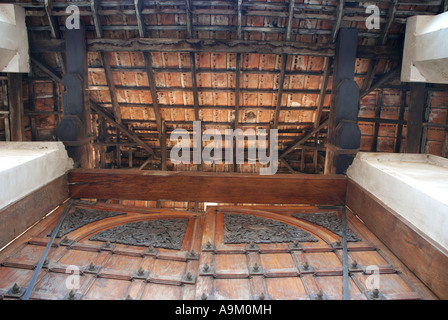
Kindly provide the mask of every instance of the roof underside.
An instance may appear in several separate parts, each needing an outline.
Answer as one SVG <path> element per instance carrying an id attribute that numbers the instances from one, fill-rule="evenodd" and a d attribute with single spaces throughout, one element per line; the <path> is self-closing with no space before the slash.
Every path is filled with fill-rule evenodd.
<path id="1" fill-rule="evenodd" d="M 334 44 L 339 28 L 349 27 L 358 28 L 358 56 L 354 77 L 364 95 L 361 104 L 359 124 L 363 133 L 362 149 L 370 151 L 374 145 L 378 151 L 402 151 L 401 140 L 406 138 L 397 135 L 397 128 L 406 124 L 402 96 L 408 97 L 408 87 L 399 81 L 399 73 L 406 18 L 415 15 L 433 15 L 445 10 L 446 1 L 321 1 L 317 0 L 275 1 L 196 1 L 192 0 L 150 1 L 55 1 L 47 8 L 43 2 L 20 2 L 26 9 L 30 43 L 40 40 L 64 38 L 66 7 L 71 4 L 77 5 L 86 28 L 88 57 L 88 87 L 90 99 L 113 115 L 115 120 L 141 139 L 156 152 L 145 168 L 164 169 L 162 153 L 168 154 L 166 165 L 168 170 L 191 170 L 257 172 L 259 164 L 244 163 L 235 167 L 230 164 L 178 165 L 169 162 L 169 151 L 177 143 L 169 139 L 169 135 L 176 127 L 192 131 L 194 119 L 202 121 L 202 130 L 217 128 L 223 135 L 225 129 L 279 129 L 278 147 L 280 154 L 305 137 L 285 158 L 279 171 L 322 172 L 325 154 L 326 126 L 320 126 L 328 116 L 331 99 Z M 94 116 L 93 141 L 98 167 L 141 166 L 149 156 L 148 151 L 106 121 Z M 33 64 L 33 90 L 28 91 L 30 100 L 34 99 L 34 111 L 59 112 L 61 85 L 46 81 L 47 74 Z M 59 74 L 63 75 L 65 55 L 41 50 L 31 56 Z M 372 13 L 365 9 L 374 3 L 380 10 L 380 29 L 366 29 L 366 20 Z M 47 127 L 55 127 L 59 115 L 40 115 L 42 120 Z M 435 93 L 441 95 L 446 115 L 446 86 L 429 86 Z M 394 121 L 381 125 L 374 135 L 374 118 L 382 113 L 385 118 Z M 385 82 L 381 82 L 391 71 L 396 73 Z M 39 94 L 47 95 L 47 101 L 37 100 Z"/>

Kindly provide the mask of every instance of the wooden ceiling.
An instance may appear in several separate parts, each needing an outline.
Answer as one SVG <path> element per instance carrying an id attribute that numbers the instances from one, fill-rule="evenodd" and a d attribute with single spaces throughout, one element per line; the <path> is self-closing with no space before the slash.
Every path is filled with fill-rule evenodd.
<path id="1" fill-rule="evenodd" d="M 325 121 L 330 110 L 335 44 L 339 28 L 352 27 L 358 29 L 358 48 L 355 79 L 361 89 L 361 116 L 365 118 L 360 126 L 364 135 L 375 126 L 375 112 L 369 114 L 366 110 L 375 110 L 381 98 L 398 94 L 398 98 L 380 108 L 392 107 L 400 115 L 401 95 L 407 96 L 407 87 L 399 79 L 406 18 L 415 15 L 434 15 L 446 10 L 446 1 L 421 1 L 411 0 L 395 1 L 260 0 L 196 1 L 192 0 L 126 1 L 93 0 L 72 2 L 62 1 L 19 2 L 26 10 L 33 65 L 31 80 L 41 81 L 51 73 L 54 77 L 48 84 L 56 94 L 47 104 L 60 113 L 61 107 L 55 107 L 62 91 L 61 85 L 52 83 L 64 74 L 65 54 L 38 45 L 51 38 L 54 43 L 64 38 L 67 5 L 74 4 L 79 7 L 81 18 L 86 28 L 89 96 L 94 105 L 92 142 L 95 147 L 95 167 L 143 167 L 152 169 L 257 172 L 259 164 L 223 165 L 175 165 L 169 161 L 169 150 L 176 144 L 168 136 L 176 127 L 192 131 L 193 120 L 202 121 L 202 129 L 217 128 L 223 133 L 225 129 L 279 129 L 279 156 L 286 152 L 279 171 L 321 173 L 325 154 L 326 130 Z M 380 29 L 367 30 L 366 19 L 372 14 L 365 8 L 373 3 L 380 9 Z M 113 121 L 105 121 L 94 114 L 105 110 Z M 446 87 L 429 86 L 431 91 L 446 93 Z M 375 142 L 363 139 L 363 148 L 369 150 Z M 397 118 L 394 127 L 403 126 L 406 118 Z M 155 151 L 153 158 L 139 140 Z M 402 140 L 395 127 L 393 141 Z"/>

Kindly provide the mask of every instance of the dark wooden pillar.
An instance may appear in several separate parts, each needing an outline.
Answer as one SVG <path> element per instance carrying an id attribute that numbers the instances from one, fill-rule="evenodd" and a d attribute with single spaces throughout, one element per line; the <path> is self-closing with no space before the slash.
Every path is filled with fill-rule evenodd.
<path id="1" fill-rule="evenodd" d="M 410 83 L 410 99 L 408 111 L 407 139 L 407 153 L 420 153 L 421 148 L 422 130 L 423 124 L 424 110 L 426 98 L 426 83 Z"/>
<path id="2" fill-rule="evenodd" d="M 86 48 L 85 33 L 83 24 L 81 22 L 80 29 L 67 29 L 65 35 L 66 57 L 66 66 L 67 72 L 63 77 L 62 82 L 65 88 L 62 96 L 64 115 L 57 129 L 57 135 L 59 140 L 63 141 L 66 146 L 68 154 L 75 161 L 75 167 L 80 167 L 87 168 L 92 167 L 92 152 L 90 152 L 90 142 L 88 138 L 91 126 L 89 106 L 89 100 L 86 95 L 87 75 Z"/>
<path id="3" fill-rule="evenodd" d="M 361 137 L 361 133 L 357 123 L 359 104 L 360 89 L 354 79 L 358 33 L 356 28 L 341 28 L 339 32 L 335 55 L 332 91 L 332 102 L 331 106 L 328 133 L 327 155 L 325 169 L 325 174 L 343 174 L 352 162 L 354 157 L 360 146 Z"/>
<path id="4" fill-rule="evenodd" d="M 11 141 L 24 141 L 25 136 L 24 133 L 24 115 L 23 96 L 22 77 L 22 73 L 8 73 L 8 92 L 9 98 L 10 120 L 10 135 Z"/>

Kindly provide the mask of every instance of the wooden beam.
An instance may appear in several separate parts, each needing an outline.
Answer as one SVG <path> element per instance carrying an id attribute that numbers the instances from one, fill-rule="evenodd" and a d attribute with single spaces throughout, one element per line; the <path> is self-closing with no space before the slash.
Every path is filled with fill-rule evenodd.
<path id="1" fill-rule="evenodd" d="M 389 34 L 390 29 L 394 20 L 395 15 L 397 6 L 398 0 L 393 0 L 389 7 L 388 12 L 388 16 L 387 21 L 385 25 L 382 29 L 380 38 L 377 43 L 379 45 L 386 45 Z M 379 64 L 379 58 L 375 58 L 371 64 L 369 65 L 368 74 L 363 83 L 362 92 L 367 92 L 371 86 L 376 73 L 376 70 Z"/>
<path id="2" fill-rule="evenodd" d="M 241 79 L 241 53 L 238 53 L 237 55 L 235 75 L 235 112 L 234 129 L 237 129 L 239 125 L 239 121 L 240 101 L 240 95 L 241 87 L 240 89 L 241 83 L 240 85 Z"/>
<path id="3" fill-rule="evenodd" d="M 331 63 L 331 58 L 327 57 L 325 58 L 324 69 L 324 73 L 322 77 L 323 81 L 321 87 L 319 95 L 319 99 L 318 101 L 316 115 L 314 125 L 315 128 L 318 127 L 321 121 L 322 113 L 324 105 L 326 93 L 328 86 L 329 79 L 330 75 Z"/>
<path id="4" fill-rule="evenodd" d="M 156 122 L 157 128 L 159 133 L 159 137 L 161 138 L 162 126 L 162 118 L 160 113 L 160 109 L 158 100 L 157 89 L 155 85 L 155 81 L 154 74 L 152 68 L 152 60 L 151 55 L 148 51 L 143 53 L 145 63 L 146 73 L 148 80 L 152 101 Z"/>
<path id="5" fill-rule="evenodd" d="M 111 100 L 111 101 L 114 117 L 117 122 L 121 122 L 121 113 L 119 105 L 117 96 L 118 96 L 116 87 L 113 81 L 113 76 L 110 62 L 109 53 L 105 52 L 101 52 L 100 54 L 102 59 L 105 76 Z"/>
<path id="6" fill-rule="evenodd" d="M 90 102 L 90 106 L 94 111 L 98 113 L 98 115 L 104 118 L 110 123 L 121 131 L 127 136 L 134 141 L 141 147 L 147 151 L 150 155 L 154 155 L 154 150 L 145 142 L 139 138 L 133 133 L 126 128 L 123 124 L 119 123 L 106 111 L 101 107 L 96 104 L 97 103 L 91 100 Z"/>
<path id="7" fill-rule="evenodd" d="M 194 52 L 190 52 L 190 65 L 191 71 L 190 69 L 192 80 L 192 87 L 194 103 L 195 117 L 195 121 L 200 121 L 199 110 L 199 93 L 197 84 L 196 65 L 196 59 L 195 54 Z"/>
<path id="8" fill-rule="evenodd" d="M 303 144 L 317 133 L 326 126 L 328 125 L 329 121 L 328 119 L 323 122 L 316 128 L 315 128 L 298 139 L 290 146 L 282 152 L 279 158 L 283 158 L 284 157 L 298 147 Z"/>
<path id="9" fill-rule="evenodd" d="M 99 3 L 98 5 L 99 0 L 90 0 L 91 16 L 92 14 L 93 23 L 94 25 L 97 38 L 103 38 L 103 35 L 100 17 L 100 16 L 98 12 Z"/>
<path id="10" fill-rule="evenodd" d="M 57 18 L 53 15 L 53 0 L 45 0 L 44 3 L 45 11 L 48 18 L 49 26 L 50 26 L 51 34 L 54 39 L 61 39 L 61 35 L 60 28 Z M 54 54 L 56 55 L 56 59 L 64 74 L 66 72 L 66 68 L 64 60 L 62 55 L 59 51 Z"/>
<path id="11" fill-rule="evenodd" d="M 8 93 L 9 101 L 10 123 L 11 141 L 24 141 L 25 137 L 24 126 L 24 111 L 23 96 L 22 73 L 8 73 Z"/>
<path id="12" fill-rule="evenodd" d="M 327 44 L 305 43 L 277 41 L 232 40 L 226 40 L 184 39 L 146 39 L 89 39 L 87 47 L 88 51 L 108 51 L 115 52 L 124 51 L 133 52 L 140 51 L 163 52 L 217 52 L 240 53 L 287 54 L 321 56 L 332 56 L 334 53 L 334 46 Z"/>
<path id="13" fill-rule="evenodd" d="M 30 59 L 32 63 L 52 78 L 54 81 L 62 84 L 62 79 L 53 69 L 42 62 L 32 55 L 30 55 Z"/>
<path id="14" fill-rule="evenodd" d="M 306 42 L 278 41 L 233 40 L 195 39 L 170 39 L 146 38 L 144 39 L 131 39 L 127 40 L 111 39 L 91 39 L 87 41 L 87 51 L 97 52 L 104 51 L 116 52 L 121 51 L 135 52 L 139 51 L 162 52 L 216 52 L 239 53 L 280 54 L 320 56 L 334 56 L 335 50 L 334 44 L 319 44 Z M 373 45 L 358 45 L 357 52 L 357 57 L 367 59 L 381 58 L 382 59 L 401 59 L 402 53 L 402 48 L 398 46 L 393 47 L 389 46 Z M 29 45 L 30 52 L 34 53 L 57 52 L 65 52 L 65 43 L 62 39 L 36 40 L 31 39 Z"/>
<path id="15" fill-rule="evenodd" d="M 407 153 L 420 153 L 421 140 L 422 136 L 423 118 L 425 104 L 426 98 L 426 83 L 410 83 L 411 90 L 410 91 L 410 100 L 408 110 L 407 140 Z"/>
<path id="16" fill-rule="evenodd" d="M 4 119 L 5 139 L 5 141 L 11 141 L 10 121 L 9 114 L 10 114 L 9 107 L 8 85 L 8 83 L 7 78 L 6 76 L 6 81 L 2 79 L 1 83 L 2 99 L 3 108 L 7 110 L 1 110 L 5 113 Z"/>
<path id="17" fill-rule="evenodd" d="M 440 6 L 440 13 L 442 13 L 448 11 L 448 0 L 442 0 Z"/>
<path id="18" fill-rule="evenodd" d="M 278 204 L 325 204 L 342 205 L 345 199 L 346 181 L 346 176 L 301 175 L 279 174 L 267 176 L 255 174 L 195 172 L 170 172 L 130 170 L 86 170 L 78 169 L 69 172 L 69 184 L 71 198 L 82 198 L 144 200 L 196 201 L 203 202 Z"/>
<path id="19" fill-rule="evenodd" d="M 289 41 L 291 40 L 292 22 L 294 18 L 294 12 L 295 0 L 290 0 L 289 3 L 288 19 L 286 29 L 285 41 Z"/>
<path id="20" fill-rule="evenodd" d="M 277 101 L 276 106 L 275 113 L 274 111 L 273 129 L 277 129 L 278 128 L 280 112 L 281 107 L 283 98 L 284 89 L 285 75 L 288 57 L 286 54 L 282 54 L 281 58 L 282 62 L 281 67 L 278 83 Z"/>
<path id="21" fill-rule="evenodd" d="M 344 4 L 345 0 L 339 0 L 338 5 L 336 11 L 336 20 L 333 26 L 332 32 L 331 35 L 331 39 L 332 43 L 335 43 L 337 38 L 338 33 L 340 28 L 344 13 L 343 14 Z"/>
<path id="22" fill-rule="evenodd" d="M 162 121 L 162 133 L 160 141 L 161 145 L 161 170 L 163 171 L 167 171 L 167 141 L 166 137 L 167 133 L 166 130 L 165 121 Z"/>
<path id="23" fill-rule="evenodd" d="M 358 30 L 355 28 L 341 28 L 339 31 L 334 65 L 331 108 L 330 112 L 327 139 L 327 151 L 325 169 L 325 174 L 344 173 L 353 160 L 356 150 L 360 148 L 361 134 L 358 124 L 359 102 L 359 88 L 357 84 L 354 80 L 356 60 L 356 54 L 358 38 Z M 346 151 L 351 150 L 351 154 Z"/>
<path id="24" fill-rule="evenodd" d="M 242 58 L 241 53 L 237 53 L 236 61 L 235 78 L 235 100 L 234 129 L 237 129 L 239 125 L 239 121 L 240 99 L 240 91 L 241 69 L 241 60 Z M 242 39 L 242 0 L 238 0 L 237 7 L 237 39 L 240 40 Z M 236 162 L 233 170 L 236 172 Z M 236 152 L 234 149 L 234 155 Z"/>
<path id="25" fill-rule="evenodd" d="M 193 21 L 191 4 L 190 0 L 185 0 L 186 8 L 186 23 L 188 38 L 192 39 L 194 38 L 193 29 Z"/>
<path id="26" fill-rule="evenodd" d="M 139 33 L 140 38 L 145 38 L 146 36 L 146 26 L 145 24 L 143 12 L 142 13 L 144 6 L 144 1 L 142 0 L 134 0 L 135 12 L 137 20 L 138 27 Z"/>
<path id="27" fill-rule="evenodd" d="M 287 160 L 283 158 L 278 159 L 285 165 L 290 172 L 295 174 L 298 173 L 298 172 L 294 170 Z"/>
<path id="28" fill-rule="evenodd" d="M 67 176 L 64 175 L 34 191 L 17 201 L 0 210 L 0 248 L 5 245 L 41 219 L 52 210 L 65 201 L 69 197 Z"/>
<path id="29" fill-rule="evenodd" d="M 67 29 L 65 32 L 66 62 L 67 60 L 66 71 L 62 79 L 64 90 L 62 94 L 63 108 L 63 116 L 56 129 L 57 137 L 65 144 L 68 154 L 74 161 L 75 167 L 80 166 L 84 168 L 94 167 L 93 152 L 90 142 L 89 144 L 92 130 L 91 125 L 90 111 L 88 94 L 86 89 L 88 81 L 87 72 L 88 74 L 87 62 L 85 27 L 81 20 L 80 29 Z"/>
<path id="30" fill-rule="evenodd" d="M 346 204 L 349 209 L 360 218 L 367 227 L 435 294 L 441 299 L 448 299 L 448 262 L 448 254 L 445 249 L 441 248 L 432 241 L 428 239 L 424 236 L 410 224 L 403 221 L 399 215 L 363 188 L 351 180 L 348 179 Z"/>
<path id="31" fill-rule="evenodd" d="M 388 72 L 380 76 L 378 80 L 368 88 L 361 92 L 360 96 L 360 100 L 371 92 L 378 88 L 398 74 L 401 69 L 401 67 L 395 67 L 395 68 Z"/>
<path id="32" fill-rule="evenodd" d="M 240 40 L 242 39 L 242 0 L 236 0 L 238 1 L 237 4 L 237 39 Z"/>
<path id="33" fill-rule="evenodd" d="M 380 124 L 381 113 L 382 109 L 383 91 L 381 88 L 378 92 L 378 97 L 377 104 L 375 112 L 375 117 L 374 134 L 374 138 L 371 151 L 375 152 L 377 151 L 378 139 L 379 130 Z"/>
<path id="34" fill-rule="evenodd" d="M 403 121 L 406 107 L 407 93 L 406 89 L 402 89 L 401 92 L 401 100 L 400 105 L 399 116 L 398 121 Z M 403 128 L 403 124 L 399 124 L 397 130 L 396 140 L 395 151 L 396 153 L 400 153 L 401 149 L 402 137 Z"/>

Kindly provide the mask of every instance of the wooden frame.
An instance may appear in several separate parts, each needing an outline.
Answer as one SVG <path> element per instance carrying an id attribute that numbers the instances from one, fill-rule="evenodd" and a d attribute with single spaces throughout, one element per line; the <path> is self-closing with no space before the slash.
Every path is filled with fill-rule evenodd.
<path id="1" fill-rule="evenodd" d="M 347 183 L 347 193 L 346 204 L 349 209 L 360 218 L 369 229 L 423 282 L 441 299 L 448 299 L 448 270 L 446 267 L 448 264 L 448 253 L 407 223 L 396 213 L 390 208 L 364 189 L 359 185 L 349 179 Z"/>
<path id="2" fill-rule="evenodd" d="M 197 201 L 202 202 L 241 203 L 274 204 L 316 204 L 339 205 L 344 204 L 346 188 L 346 176 L 322 176 L 278 174 L 267 176 L 266 175 L 225 173 L 221 174 L 201 172 L 171 172 L 127 170 L 75 169 L 69 172 L 69 188 L 71 197 L 77 198 L 147 200 Z"/>
<path id="3" fill-rule="evenodd" d="M 0 248 L 5 245 L 23 232 L 28 228 L 41 219 L 48 213 L 68 198 L 67 178 L 66 174 L 56 179 L 21 199 L 0 210 Z"/>

